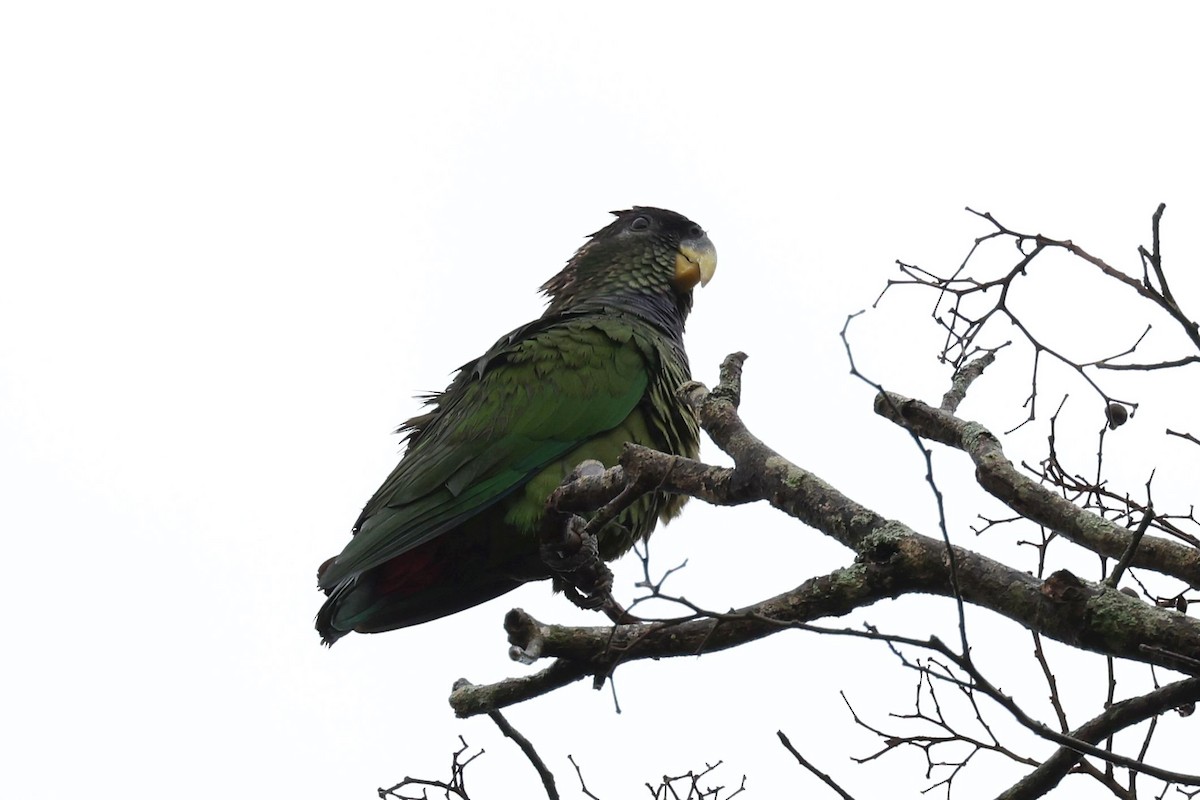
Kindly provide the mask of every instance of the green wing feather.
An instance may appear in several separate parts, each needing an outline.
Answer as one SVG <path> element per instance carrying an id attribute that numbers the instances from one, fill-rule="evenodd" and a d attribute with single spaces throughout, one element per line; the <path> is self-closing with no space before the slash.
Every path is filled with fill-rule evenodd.
<path id="1" fill-rule="evenodd" d="M 502 339 L 479 361 L 462 369 L 447 391 L 435 397 L 436 411 L 421 418 L 404 457 L 364 509 L 351 543 L 320 577 L 324 589 L 417 547 L 505 498 L 543 468 L 585 442 L 620 425 L 640 403 L 658 366 L 659 348 L 635 333 L 638 322 L 611 315 L 562 319 L 551 324 L 527 326 Z"/>

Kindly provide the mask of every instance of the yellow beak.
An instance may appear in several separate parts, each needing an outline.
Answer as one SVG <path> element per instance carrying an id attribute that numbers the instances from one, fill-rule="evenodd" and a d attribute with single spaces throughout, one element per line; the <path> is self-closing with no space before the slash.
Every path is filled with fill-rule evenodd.
<path id="1" fill-rule="evenodd" d="M 717 261 L 716 249 L 705 234 L 699 237 L 687 239 L 681 242 L 676 258 L 674 276 L 674 284 L 679 291 L 689 291 L 697 285 L 705 286 L 712 278 L 715 272 Z"/>

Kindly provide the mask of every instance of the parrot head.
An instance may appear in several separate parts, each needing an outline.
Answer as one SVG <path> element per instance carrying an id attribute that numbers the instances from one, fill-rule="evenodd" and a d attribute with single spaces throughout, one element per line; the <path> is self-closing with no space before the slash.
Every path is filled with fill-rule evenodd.
<path id="1" fill-rule="evenodd" d="M 692 288 L 708 284 L 715 271 L 717 258 L 715 249 L 702 227 L 676 212 L 657 208 L 636 206 L 628 210 L 612 212 L 616 219 L 604 228 L 592 234 L 561 271 L 542 286 L 542 290 L 550 299 L 547 315 L 582 304 L 609 303 L 615 298 L 671 297 L 684 317 L 690 308 Z"/>

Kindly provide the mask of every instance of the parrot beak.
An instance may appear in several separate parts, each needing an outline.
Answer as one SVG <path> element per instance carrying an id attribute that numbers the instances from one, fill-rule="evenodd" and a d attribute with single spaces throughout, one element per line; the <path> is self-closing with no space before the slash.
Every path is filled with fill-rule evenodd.
<path id="1" fill-rule="evenodd" d="M 673 283 L 679 291 L 684 292 L 691 290 L 698 284 L 703 287 L 712 279 L 716 269 L 717 257 L 715 247 L 705 234 L 698 237 L 686 239 L 681 243 L 676 257 Z"/>

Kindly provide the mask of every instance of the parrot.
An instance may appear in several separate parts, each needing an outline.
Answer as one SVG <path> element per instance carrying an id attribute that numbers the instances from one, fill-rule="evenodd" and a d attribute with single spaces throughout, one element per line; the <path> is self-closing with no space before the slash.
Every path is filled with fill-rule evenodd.
<path id="1" fill-rule="evenodd" d="M 540 287 L 548 301 L 543 315 L 500 338 L 481 357 L 458 368 L 445 391 L 425 396 L 426 411 L 402 424 L 397 433 L 405 434 L 405 454 L 363 509 L 342 552 L 319 566 L 318 587 L 328 596 L 315 619 L 323 644 L 330 645 L 349 632 L 378 633 L 428 622 L 478 605 L 529 582 L 553 577 L 539 549 L 539 531 L 548 497 L 579 463 L 595 459 L 607 468 L 617 463 L 624 444 L 635 443 L 678 456 L 697 458 L 700 432 L 694 413 L 675 393 L 691 376 L 682 338 L 696 285 L 705 286 L 716 272 L 716 250 L 702 227 L 674 211 L 638 206 L 612 213 L 616 220 L 591 235 L 558 273 Z M 678 515 L 687 497 L 656 492 L 642 496 L 599 530 L 595 539 L 600 559 L 612 561 L 649 536 L 659 520 L 666 522 Z"/>

